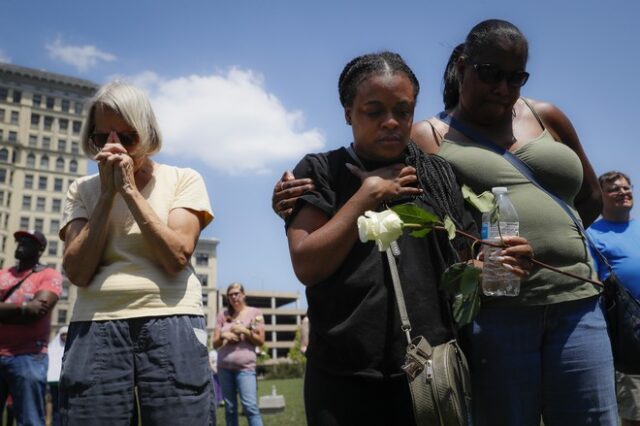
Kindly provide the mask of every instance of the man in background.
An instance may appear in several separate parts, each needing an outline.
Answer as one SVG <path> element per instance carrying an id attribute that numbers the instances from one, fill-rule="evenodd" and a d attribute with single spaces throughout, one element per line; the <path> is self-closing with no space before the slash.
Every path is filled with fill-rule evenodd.
<path id="1" fill-rule="evenodd" d="M 48 242 L 43 234 L 37 231 L 19 231 L 14 234 L 17 244 L 15 255 L 18 264 L 10 268 L 0 270 L 0 414 L 9 393 L 13 399 L 13 409 L 19 425 L 45 426 L 45 396 L 48 363 L 47 352 L 51 321 L 51 312 L 61 292 L 62 276 L 58 271 L 39 264 L 39 260 Z"/>
<path id="2" fill-rule="evenodd" d="M 587 231 L 598 249 L 603 255 L 616 274 L 622 284 L 632 293 L 634 297 L 640 299 L 640 240 L 640 223 L 630 217 L 633 204 L 632 184 L 628 176 L 618 171 L 611 171 L 600 176 L 599 180 L 602 191 L 603 203 L 602 218 L 594 223 Z M 640 426 L 640 375 L 627 375 L 617 372 L 617 388 L 619 412 L 622 420 L 622 426 Z M 609 275 L 609 270 L 597 255 L 593 255 L 597 262 L 599 276 L 602 281 Z"/>

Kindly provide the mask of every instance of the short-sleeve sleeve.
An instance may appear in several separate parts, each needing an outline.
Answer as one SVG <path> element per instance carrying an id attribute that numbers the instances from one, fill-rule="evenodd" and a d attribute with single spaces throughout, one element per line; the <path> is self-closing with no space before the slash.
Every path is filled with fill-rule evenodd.
<path id="1" fill-rule="evenodd" d="M 38 291 L 50 291 L 60 297 L 62 290 L 62 275 L 57 271 L 51 268 L 47 268 L 38 273 L 39 284 L 38 282 Z"/>
<path id="2" fill-rule="evenodd" d="M 67 225 L 75 219 L 88 219 L 89 216 L 87 208 L 82 199 L 79 184 L 79 180 L 77 179 L 72 182 L 67 192 L 63 212 L 62 222 L 59 233 L 59 237 L 63 240 L 65 235 Z"/>
<path id="3" fill-rule="evenodd" d="M 193 211 L 199 216 L 203 228 L 207 226 L 213 219 L 213 214 L 207 190 L 203 178 L 199 173 L 191 168 L 184 169 L 176 188 L 175 198 L 170 209 L 181 208 L 185 208 Z"/>
<path id="4" fill-rule="evenodd" d="M 221 331 L 223 327 L 225 320 L 225 311 L 223 310 L 219 312 L 216 318 L 215 329 L 219 330 Z"/>
<path id="5" fill-rule="evenodd" d="M 309 178 L 313 180 L 315 188 L 313 191 L 308 191 L 297 200 L 292 213 L 286 221 L 287 228 L 299 211 L 307 204 L 311 205 L 319 209 L 331 218 L 336 212 L 336 195 L 335 191 L 331 186 L 328 158 L 326 154 L 308 154 L 300 161 L 294 169 L 293 173 L 296 178 Z"/>

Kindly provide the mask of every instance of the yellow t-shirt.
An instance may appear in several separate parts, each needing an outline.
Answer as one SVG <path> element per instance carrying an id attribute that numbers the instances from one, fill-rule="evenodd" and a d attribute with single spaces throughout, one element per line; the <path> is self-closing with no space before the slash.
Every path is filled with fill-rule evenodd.
<path id="1" fill-rule="evenodd" d="M 71 321 L 106 320 L 115 320 L 139 317 L 162 316 L 181 314 L 192 315 L 203 315 L 201 292 L 201 285 L 192 268 L 186 268 L 175 276 L 168 275 L 154 258 L 139 228 L 122 197 L 117 194 L 110 215 L 108 237 L 100 264 L 91 282 L 87 287 L 79 288 Z M 198 214 L 205 227 L 213 218 L 212 209 L 203 179 L 196 171 L 188 168 L 179 168 L 156 163 L 152 178 L 141 192 L 156 214 L 166 223 L 170 211 L 177 208 L 186 208 Z M 65 227 L 73 220 L 90 218 L 100 196 L 100 178 L 97 174 L 76 180 L 68 189 L 60 235 L 64 237 Z"/>

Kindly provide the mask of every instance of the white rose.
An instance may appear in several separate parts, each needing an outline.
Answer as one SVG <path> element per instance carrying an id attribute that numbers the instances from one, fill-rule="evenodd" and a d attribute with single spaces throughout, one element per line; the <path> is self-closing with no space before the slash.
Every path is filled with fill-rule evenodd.
<path id="1" fill-rule="evenodd" d="M 359 217 L 357 222 L 359 237 L 362 242 L 372 241 L 376 242 L 380 251 L 386 251 L 389 247 L 391 243 L 399 238 L 403 231 L 403 223 L 399 216 L 392 210 L 387 210 L 380 212 L 367 211 L 364 215 Z"/>

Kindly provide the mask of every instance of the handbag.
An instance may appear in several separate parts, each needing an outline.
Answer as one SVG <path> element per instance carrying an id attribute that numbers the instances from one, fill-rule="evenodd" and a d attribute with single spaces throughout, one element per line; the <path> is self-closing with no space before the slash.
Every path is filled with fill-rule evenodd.
<path id="1" fill-rule="evenodd" d="M 587 242 L 592 250 L 607 267 L 609 271 L 609 276 L 601 285 L 604 289 L 602 295 L 604 312 L 610 339 L 615 369 L 626 374 L 640 374 L 640 301 L 633 296 L 620 282 L 604 255 L 600 252 L 594 242 L 585 231 L 582 223 L 567 204 L 561 199 L 544 188 L 537 180 L 534 173 L 526 163 L 507 150 L 497 145 L 484 136 L 466 127 L 446 112 L 441 112 L 438 118 L 469 138 L 501 155 L 515 167 L 524 176 L 533 184 L 552 198 L 567 214 L 572 220 L 583 237 Z"/>
<path id="2" fill-rule="evenodd" d="M 471 403 L 471 391 L 469 367 L 466 358 L 455 339 L 433 347 L 424 336 L 411 337 L 411 326 L 407 312 L 396 262 L 394 252 L 399 253 L 398 244 L 394 241 L 386 252 L 391 274 L 395 296 L 399 311 L 402 324 L 401 328 L 407 338 L 407 344 L 405 363 L 402 367 L 408 380 L 416 424 L 421 425 L 464 426 L 472 424 L 470 411 Z"/>

